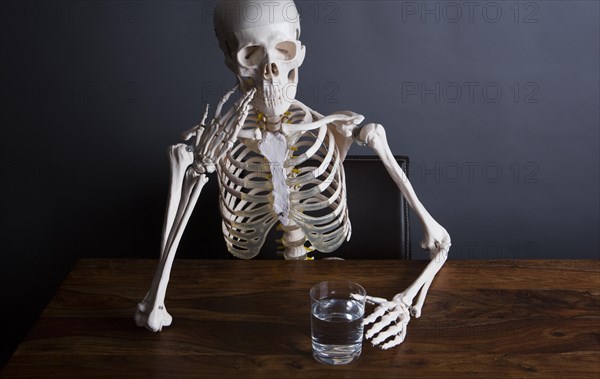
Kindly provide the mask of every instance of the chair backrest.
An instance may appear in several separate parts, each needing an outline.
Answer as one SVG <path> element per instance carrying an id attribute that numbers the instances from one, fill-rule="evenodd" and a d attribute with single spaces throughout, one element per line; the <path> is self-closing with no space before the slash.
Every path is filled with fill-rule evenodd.
<path id="1" fill-rule="evenodd" d="M 317 254 L 317 259 L 333 256 L 345 259 L 411 259 L 411 250 L 409 220 L 409 208 L 400 191 L 377 156 L 348 156 L 344 162 L 346 177 L 348 204 L 350 219 L 352 226 L 352 233 L 350 241 L 344 243 L 336 252 L 329 254 Z M 400 166 L 408 176 L 409 159 L 405 156 L 394 156 Z"/>
<path id="2" fill-rule="evenodd" d="M 378 157 L 374 156 L 348 156 L 344 162 L 346 176 L 348 203 L 352 232 L 351 240 L 344 243 L 336 252 L 329 254 L 315 253 L 316 259 L 335 257 L 346 259 L 410 259 L 411 253 L 408 211 L 408 205 Z M 210 259 L 222 259 L 233 258 L 226 249 L 222 234 L 220 216 L 218 209 L 218 187 L 216 178 L 212 177 L 203 190 L 203 191 L 182 239 L 177 256 L 181 258 Z M 272 229 L 257 259 L 282 259 L 277 252 L 276 239 L 281 238 L 281 232 Z M 408 158 L 404 156 L 396 156 L 397 163 L 408 174 Z"/>

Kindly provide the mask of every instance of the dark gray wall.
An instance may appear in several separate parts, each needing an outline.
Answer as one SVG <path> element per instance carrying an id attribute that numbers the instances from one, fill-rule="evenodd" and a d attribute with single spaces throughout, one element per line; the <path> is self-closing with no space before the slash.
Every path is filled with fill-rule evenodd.
<path id="1" fill-rule="evenodd" d="M 429 211 L 449 230 L 453 239 L 452 258 L 599 258 L 599 7 L 597 1 L 492 1 L 462 2 L 364 1 L 299 1 L 303 24 L 303 40 L 309 52 L 301 73 L 301 100 L 323 113 L 346 109 L 364 114 L 368 121 L 385 125 L 393 152 L 412 157 L 412 182 Z M 78 257 L 157 257 L 168 175 L 165 146 L 178 142 L 179 133 L 197 123 L 205 102 L 213 103 L 234 81 L 224 66 L 212 29 L 212 2 L 188 1 L 12 1 L 0 3 L 2 51 L 0 86 L 2 110 L 2 262 L 0 273 L 4 292 L 1 332 L 4 354 L 12 349 Z M 366 148 L 353 148 L 352 154 L 370 154 Z M 416 227 L 413 238 L 421 239 Z"/>

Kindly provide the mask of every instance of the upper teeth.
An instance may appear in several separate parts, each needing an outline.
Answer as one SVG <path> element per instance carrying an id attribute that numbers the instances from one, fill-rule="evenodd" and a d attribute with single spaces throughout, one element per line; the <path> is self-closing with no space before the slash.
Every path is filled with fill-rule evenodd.
<path id="1" fill-rule="evenodd" d="M 280 87 L 281 86 L 275 85 L 276 86 L 271 85 L 269 86 L 265 86 L 262 91 L 261 93 L 259 89 L 260 95 L 265 101 L 272 101 L 270 102 L 281 100 L 282 98 L 282 91 Z"/>

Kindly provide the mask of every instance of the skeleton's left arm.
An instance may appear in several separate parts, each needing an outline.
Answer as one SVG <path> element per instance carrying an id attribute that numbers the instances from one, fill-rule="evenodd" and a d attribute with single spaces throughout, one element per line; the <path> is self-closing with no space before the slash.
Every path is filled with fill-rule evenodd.
<path id="1" fill-rule="evenodd" d="M 379 124 L 368 124 L 356 131 L 355 139 L 358 143 L 369 146 L 375 151 L 382 161 L 390 175 L 423 225 L 425 232 L 424 238 L 421 242 L 421 248 L 430 251 L 432 260 L 441 250 L 445 246 L 450 244 L 450 237 L 444 228 L 435 221 L 422 204 L 417 197 L 412 186 L 407 177 L 396 161 L 389 147 L 383 126 Z"/>
<path id="2" fill-rule="evenodd" d="M 365 325 L 373 324 L 366 334 L 367 339 L 372 339 L 372 343 L 386 349 L 397 345 L 403 342 L 406 332 L 406 326 L 412 316 L 416 318 L 420 317 L 422 307 L 429 288 L 435 276 L 446 261 L 451 240 L 447 232 L 427 211 L 417 197 L 411 184 L 406 175 L 397 163 L 388 144 L 385 131 L 381 124 L 368 124 L 362 127 L 345 123 L 335 123 L 338 135 L 345 135 L 347 139 L 351 134 L 355 142 L 371 147 L 378 155 L 410 206 L 416 214 L 424 229 L 424 237 L 421 243 L 421 248 L 429 250 L 431 260 L 419 277 L 405 290 L 397 295 L 390 301 L 379 298 L 369 298 L 370 302 L 379 305 L 375 311 L 364 320 Z M 360 116 L 355 119 L 362 121 Z"/>

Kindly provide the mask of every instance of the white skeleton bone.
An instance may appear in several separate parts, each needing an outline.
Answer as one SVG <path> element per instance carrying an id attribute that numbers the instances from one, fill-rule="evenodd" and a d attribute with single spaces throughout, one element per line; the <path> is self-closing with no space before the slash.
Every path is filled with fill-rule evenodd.
<path id="1" fill-rule="evenodd" d="M 365 338 L 370 339 L 373 345 L 377 345 L 383 349 L 387 349 L 395 346 L 403 342 L 406 335 L 407 326 L 411 316 L 418 318 L 420 317 L 423 304 L 428 290 L 435 276 L 446 261 L 450 242 L 445 247 L 432 254 L 432 258 L 428 265 L 418 278 L 404 291 L 394 296 L 391 302 L 385 299 L 367 296 L 367 301 L 371 303 L 379 305 L 372 314 L 364 318 L 363 325 L 374 324 L 365 332 Z M 417 302 L 413 306 L 413 300 L 418 293 Z"/>
<path id="2" fill-rule="evenodd" d="M 305 57 L 305 48 L 300 41 L 299 17 L 293 1 L 223 0 L 215 10 L 215 29 L 228 66 L 236 75 L 239 84 L 224 96 L 217 106 L 211 122 L 206 126 L 209 110 L 207 105 L 200 124 L 182 134 L 185 141 L 194 140 L 191 145 L 181 144 L 170 147 L 171 181 L 162 236 L 160 260 L 149 291 L 137 308 L 135 316 L 136 324 L 158 332 L 173 321 L 163 305 L 172 264 L 183 232 L 209 174 L 215 173 L 219 186 L 219 205 L 222 218 L 222 229 L 227 248 L 236 257 L 250 259 L 258 254 L 270 229 L 279 221 L 283 232 L 284 258 L 289 259 L 306 259 L 307 251 L 314 248 L 322 252 L 333 252 L 352 234 L 348 213 L 343 162 L 353 142 L 373 148 L 422 224 L 425 232 L 421 247 L 430 251 L 432 260 L 414 283 L 390 300 L 368 296 L 366 300 L 379 305 L 373 314 L 365 318 L 365 325 L 373 324 L 365 335 L 374 344 L 386 349 L 403 342 L 410 316 L 419 317 L 428 290 L 435 276 L 446 260 L 450 242 L 449 234 L 430 215 L 418 199 L 408 179 L 396 162 L 387 142 L 384 128 L 378 124 L 359 126 L 365 118 L 361 115 L 346 111 L 324 116 L 295 100 L 299 69 Z M 237 91 L 242 96 L 230 109 L 223 113 L 224 106 Z M 250 6 L 263 17 L 249 19 L 243 15 Z"/>

